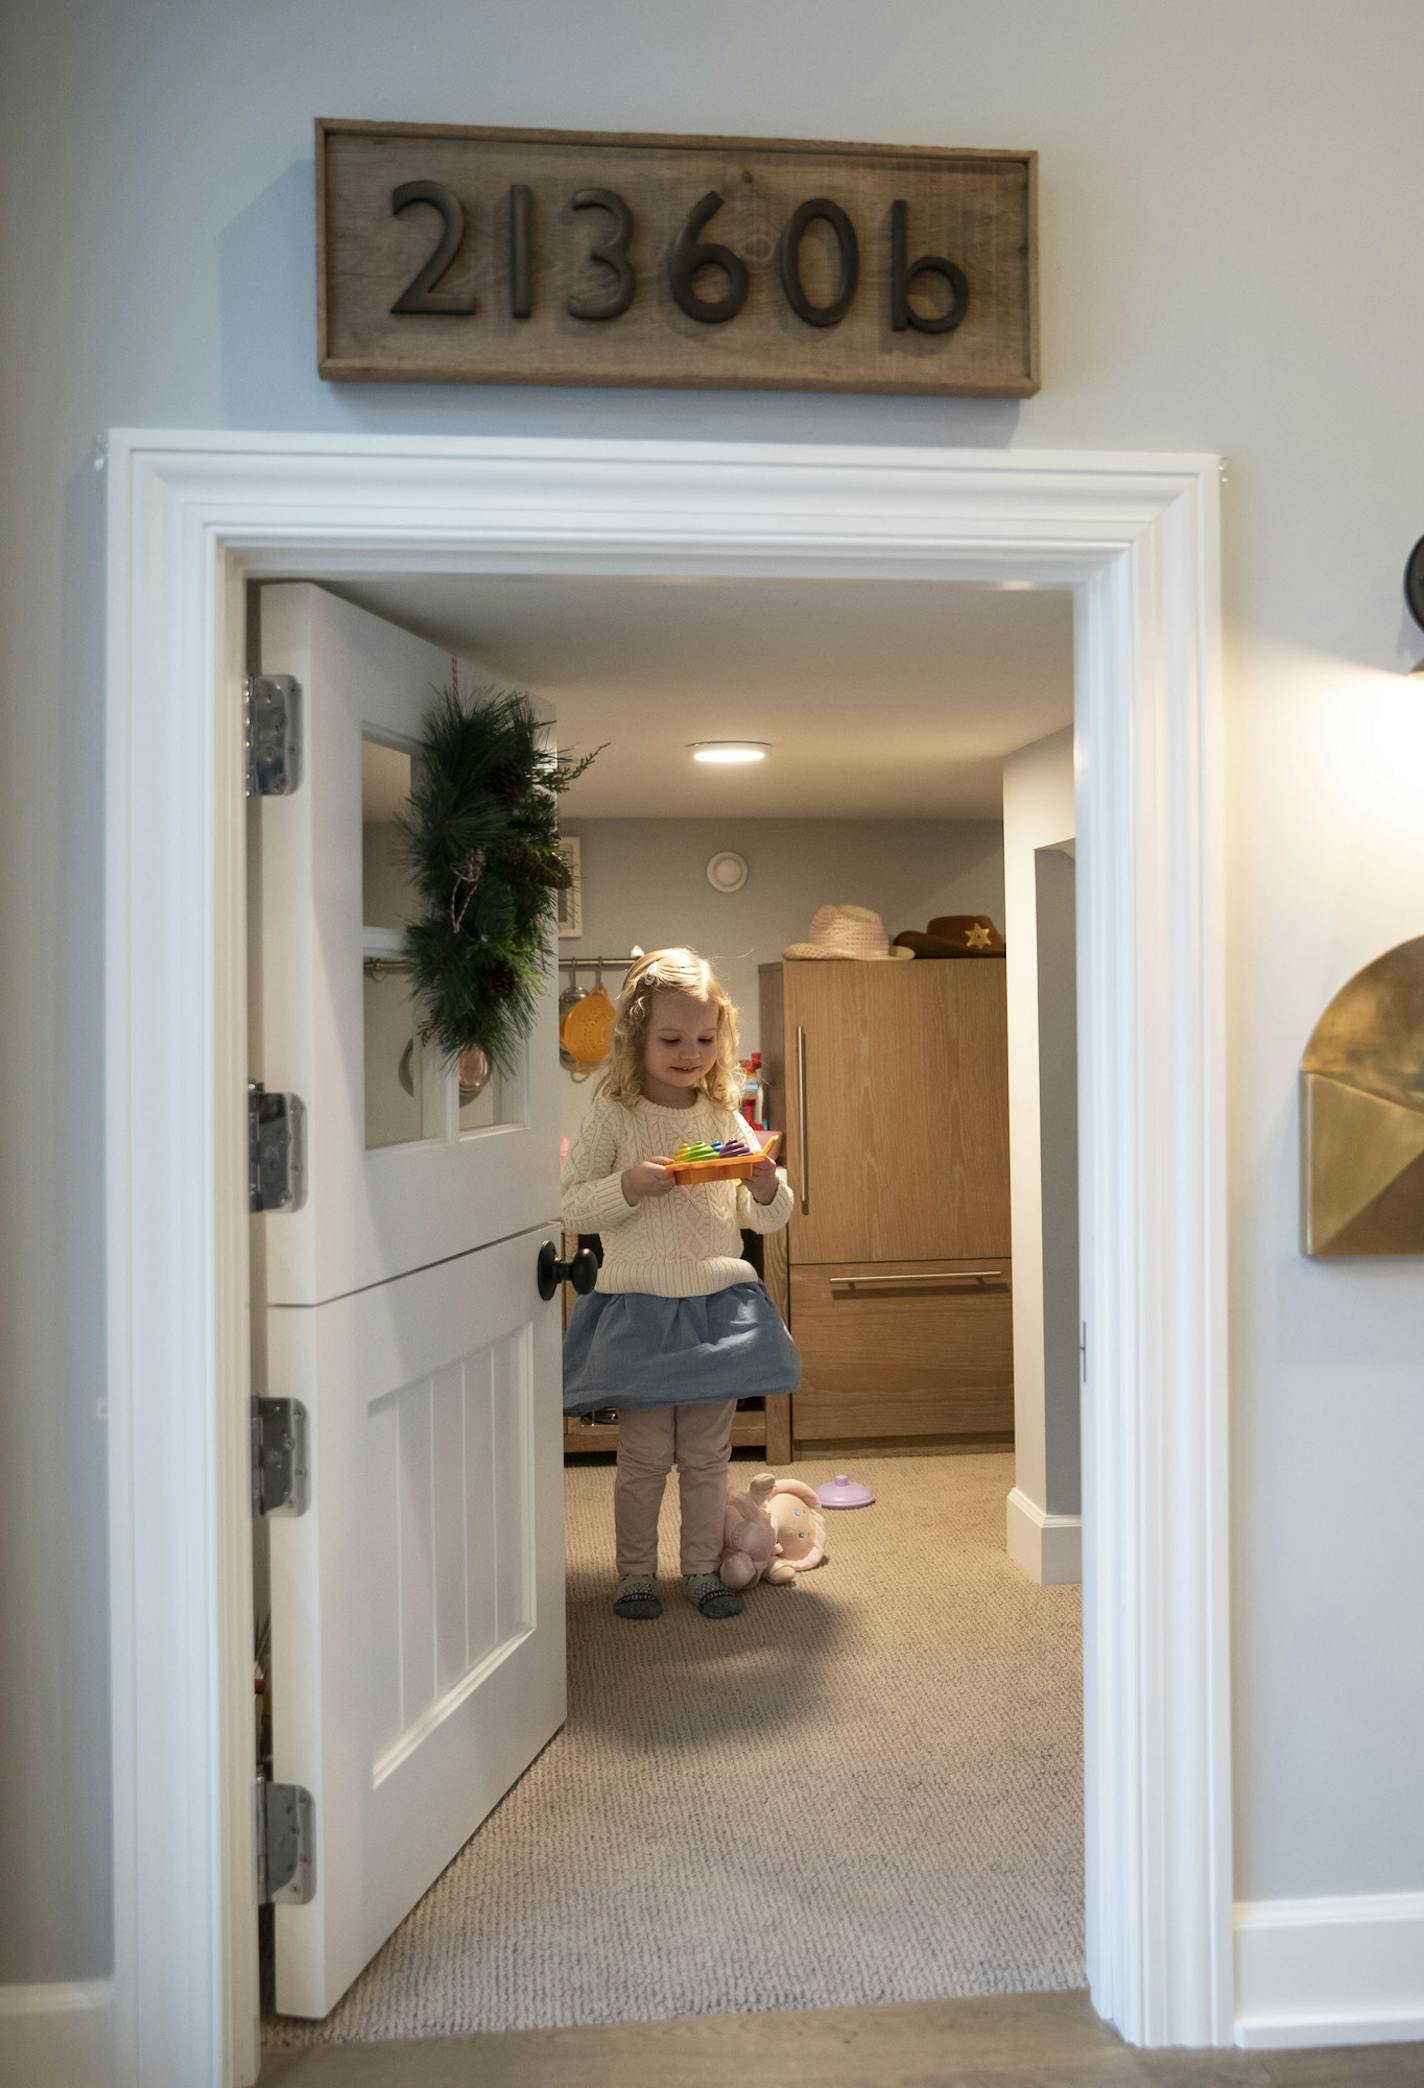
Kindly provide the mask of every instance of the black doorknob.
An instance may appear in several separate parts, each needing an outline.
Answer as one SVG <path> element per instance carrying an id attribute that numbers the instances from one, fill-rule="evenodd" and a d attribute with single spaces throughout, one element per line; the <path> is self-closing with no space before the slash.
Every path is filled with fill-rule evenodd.
<path id="1" fill-rule="evenodd" d="M 598 1260 L 590 1248 L 579 1248 L 568 1262 L 559 1259 L 556 1245 L 547 1239 L 540 1247 L 537 1262 L 537 1281 L 540 1294 L 545 1301 L 552 1300 L 561 1281 L 570 1281 L 575 1291 L 581 1295 L 589 1293 L 595 1288 L 598 1272 Z"/>

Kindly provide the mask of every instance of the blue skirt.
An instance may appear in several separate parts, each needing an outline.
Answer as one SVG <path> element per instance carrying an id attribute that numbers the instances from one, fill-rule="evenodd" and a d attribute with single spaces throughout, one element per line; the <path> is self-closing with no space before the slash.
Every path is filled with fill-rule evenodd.
<path id="1" fill-rule="evenodd" d="M 642 1408 L 656 1405 L 706 1402 L 791 1392 L 800 1382 L 800 1355 L 764 1284 L 740 1282 L 706 1296 L 670 1298 L 640 1292 L 587 1294 L 576 1299 L 564 1343 L 564 1412 L 577 1415 L 601 1407 Z"/>

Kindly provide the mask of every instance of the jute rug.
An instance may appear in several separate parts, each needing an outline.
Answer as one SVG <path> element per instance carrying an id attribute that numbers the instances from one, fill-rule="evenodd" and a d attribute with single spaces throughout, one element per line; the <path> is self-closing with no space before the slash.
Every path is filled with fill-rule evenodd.
<path id="1" fill-rule="evenodd" d="M 1078 1591 L 1032 1586 L 1002 1550 L 1013 1459 L 997 1455 L 854 1458 L 878 1505 L 830 1517 L 830 1562 L 788 1588 L 754 1588 L 741 1618 L 713 1624 L 696 1616 L 669 1577 L 661 1620 L 630 1624 L 611 1615 L 611 1465 L 568 1469 L 570 1720 L 323 2023 L 269 2021 L 265 2041 L 284 2046 L 967 1996 L 1083 1986 L 1080 1636 Z M 664 1571 L 676 1566 L 675 1482 L 663 1513 Z M 801 1464 L 795 1474 L 817 1484 L 831 1468 Z M 735 1484 L 757 1468 L 738 1459 Z"/>

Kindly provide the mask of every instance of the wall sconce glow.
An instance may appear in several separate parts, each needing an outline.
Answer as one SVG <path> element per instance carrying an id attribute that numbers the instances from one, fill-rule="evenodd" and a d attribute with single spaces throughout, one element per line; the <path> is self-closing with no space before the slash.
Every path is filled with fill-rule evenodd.
<path id="1" fill-rule="evenodd" d="M 711 764 L 738 765 L 763 761 L 770 749 L 768 743 L 727 741 L 692 743 L 691 749 L 694 761 Z"/>
<path id="2" fill-rule="evenodd" d="M 1412 548 L 1405 568 L 1404 585 L 1406 604 L 1415 623 L 1424 631 L 1424 536 Z M 1424 660 L 1420 660 L 1411 671 L 1416 675 L 1424 675 Z"/>

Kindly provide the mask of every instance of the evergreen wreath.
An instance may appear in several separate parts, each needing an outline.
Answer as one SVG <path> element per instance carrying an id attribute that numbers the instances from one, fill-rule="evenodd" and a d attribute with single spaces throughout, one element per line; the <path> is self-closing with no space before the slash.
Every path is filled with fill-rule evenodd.
<path id="1" fill-rule="evenodd" d="M 587 769 L 602 747 L 572 762 L 547 751 L 527 693 L 488 685 L 462 700 L 457 686 L 441 691 L 428 717 L 406 813 L 399 821 L 420 913 L 406 928 L 405 952 L 415 996 L 426 1011 L 422 1036 L 434 1039 L 448 1062 L 475 1046 L 500 1070 L 513 1071 L 531 1027 L 548 957 L 559 893 L 572 879 L 558 848 L 558 797 Z"/>

